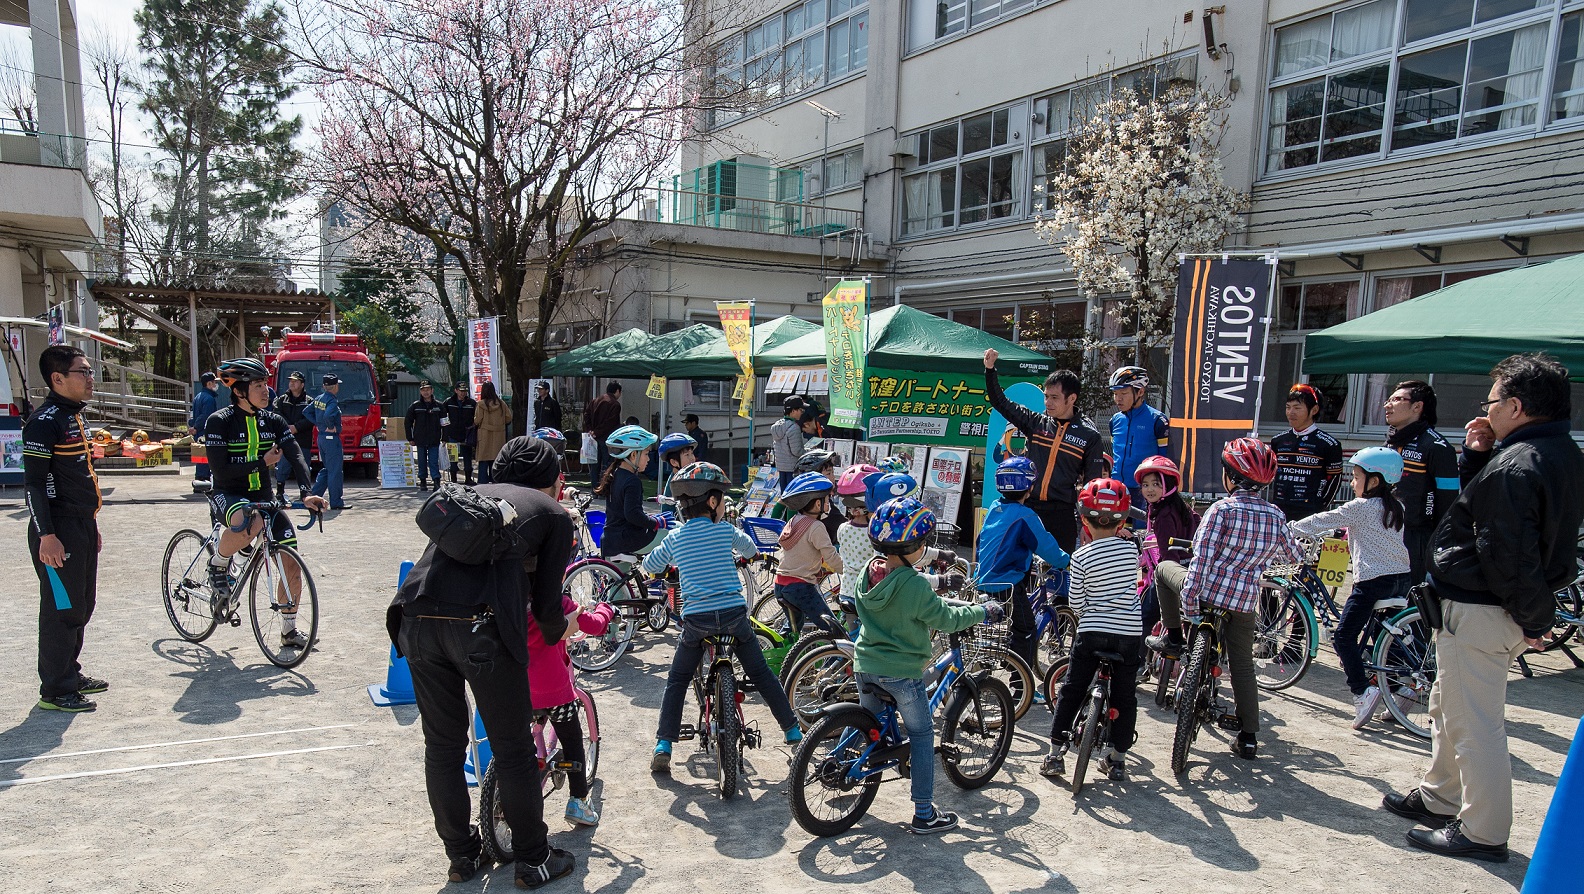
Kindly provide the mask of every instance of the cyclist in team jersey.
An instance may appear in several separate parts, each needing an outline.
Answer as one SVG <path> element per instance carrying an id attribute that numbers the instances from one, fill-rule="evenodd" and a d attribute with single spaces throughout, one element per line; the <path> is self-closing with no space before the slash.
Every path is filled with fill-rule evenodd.
<path id="1" fill-rule="evenodd" d="M 1343 451 L 1339 440 L 1318 427 L 1318 420 L 1323 404 L 1321 393 L 1311 385 L 1300 383 L 1292 386 L 1286 397 L 1285 414 L 1291 429 L 1272 438 L 1271 446 L 1277 457 L 1277 475 L 1272 486 L 1272 503 L 1282 510 L 1289 521 L 1298 521 L 1326 509 L 1334 498 L 1342 481 Z"/>
<path id="2" fill-rule="evenodd" d="M 330 504 L 324 497 L 311 495 L 304 482 L 310 480 L 306 456 L 284 418 L 270 410 L 268 373 L 263 363 L 250 357 L 224 361 L 218 369 L 220 380 L 230 391 L 231 405 L 215 412 L 207 420 L 202 438 L 215 484 L 209 498 L 214 515 L 225 526 L 209 565 L 210 581 L 218 602 L 228 613 L 235 605 L 234 583 L 229 570 L 231 558 L 263 530 L 265 520 L 261 513 L 245 511 L 248 502 L 268 502 L 275 499 L 273 470 L 284 455 L 296 473 L 303 506 L 314 512 L 325 512 Z M 296 628 L 296 613 L 282 611 L 282 646 L 300 649 L 308 647 L 308 637 Z M 295 546 L 296 533 L 285 513 L 274 513 L 270 536 L 276 544 Z M 288 557 L 283 560 L 284 572 L 294 597 L 300 589 L 300 573 L 295 563 Z"/>

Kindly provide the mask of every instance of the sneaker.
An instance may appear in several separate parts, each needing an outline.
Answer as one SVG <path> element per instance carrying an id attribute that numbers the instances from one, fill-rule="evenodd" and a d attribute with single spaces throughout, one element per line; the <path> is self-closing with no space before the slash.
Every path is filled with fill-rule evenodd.
<path id="1" fill-rule="evenodd" d="M 1041 775 L 1051 779 L 1065 775 L 1065 750 L 1054 752 L 1047 755 L 1042 763 L 1040 770 Z"/>
<path id="2" fill-rule="evenodd" d="M 37 705 L 39 709 L 72 713 L 91 712 L 97 709 L 96 703 L 86 698 L 80 693 L 76 692 L 50 698 L 41 698 Z"/>
<path id="3" fill-rule="evenodd" d="M 1392 697 L 1399 710 L 1405 715 L 1409 714 L 1420 701 L 1412 688 L 1405 686 L 1399 686 L 1393 692 Z M 1397 716 L 1390 712 L 1383 697 L 1380 701 L 1377 713 L 1382 721 L 1393 724 L 1398 724 Z"/>
<path id="4" fill-rule="evenodd" d="M 671 750 L 661 750 L 657 748 L 653 754 L 651 760 L 650 768 L 652 773 L 657 774 L 670 774 L 671 754 Z"/>
<path id="5" fill-rule="evenodd" d="M 956 828 L 959 824 L 958 817 L 954 814 L 934 808 L 932 817 L 925 819 L 921 818 L 915 814 L 908 827 L 908 831 L 914 834 L 934 834 Z"/>
<path id="6" fill-rule="evenodd" d="M 77 692 L 82 695 L 86 695 L 97 694 L 105 692 L 109 689 L 109 683 L 103 680 L 86 676 L 81 676 L 79 686 Z"/>
<path id="7" fill-rule="evenodd" d="M 553 881 L 571 874 L 575 868 L 575 861 L 572 854 L 559 848 L 551 848 L 549 856 L 543 864 L 531 865 L 521 861 L 517 861 L 515 883 L 516 887 L 524 889 L 536 889 Z"/>
<path id="8" fill-rule="evenodd" d="M 1102 757 L 1098 768 L 1106 774 L 1109 780 L 1120 782 L 1126 781 L 1125 759 L 1120 755 L 1109 755 Z"/>
<path id="9" fill-rule="evenodd" d="M 1168 659 L 1177 660 L 1186 643 L 1181 641 L 1174 640 L 1167 634 L 1150 635 L 1145 640 L 1146 646 L 1152 650 L 1162 653 Z"/>
<path id="10" fill-rule="evenodd" d="M 492 866 L 494 861 L 482 849 L 472 857 L 453 858 L 450 862 L 448 873 L 448 881 L 455 883 L 465 882 L 470 880 L 481 871 L 486 871 Z"/>
<path id="11" fill-rule="evenodd" d="M 570 798 L 567 804 L 564 816 L 567 821 L 579 826 L 596 826 L 599 822 L 599 815 L 586 799 Z"/>
<path id="12" fill-rule="evenodd" d="M 784 743 L 789 745 L 801 743 L 804 737 L 804 734 L 799 726 L 795 725 L 784 731 Z"/>
<path id="13" fill-rule="evenodd" d="M 295 629 L 281 634 L 281 643 L 283 648 L 289 648 L 301 650 L 307 648 L 309 644 L 308 637 L 300 630 Z"/>
<path id="14" fill-rule="evenodd" d="M 1231 751 L 1233 755 L 1244 759 L 1254 759 L 1257 755 L 1258 747 L 1256 734 L 1248 732 L 1241 732 L 1231 744 Z"/>
<path id="15" fill-rule="evenodd" d="M 1370 684 L 1364 692 L 1353 697 L 1353 703 L 1355 710 L 1355 716 L 1352 723 L 1352 729 L 1357 730 L 1361 729 L 1369 722 L 1381 699 L 1381 693 L 1379 687 Z"/>

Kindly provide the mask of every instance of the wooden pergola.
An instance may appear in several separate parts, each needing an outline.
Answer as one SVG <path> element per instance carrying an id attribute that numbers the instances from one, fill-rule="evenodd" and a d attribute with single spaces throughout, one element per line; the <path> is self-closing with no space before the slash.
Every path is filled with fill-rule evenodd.
<path id="1" fill-rule="evenodd" d="M 245 349 L 249 326 L 290 327 L 301 332 L 316 322 L 334 323 L 335 309 L 332 297 L 315 291 L 216 289 L 153 285 L 123 280 L 92 282 L 89 291 L 101 305 L 114 304 L 187 344 L 191 370 L 199 370 L 197 311 L 204 310 L 235 316 L 235 326 L 228 326 L 238 334 L 241 344 L 237 347 Z M 161 316 L 157 308 L 185 304 L 189 312 L 185 328 Z"/>

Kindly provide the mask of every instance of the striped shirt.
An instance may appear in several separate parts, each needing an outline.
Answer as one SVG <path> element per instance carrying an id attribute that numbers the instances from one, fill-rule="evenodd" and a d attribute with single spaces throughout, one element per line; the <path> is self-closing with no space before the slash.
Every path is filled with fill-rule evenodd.
<path id="1" fill-rule="evenodd" d="M 1071 580 L 1069 604 L 1079 614 L 1078 633 L 1097 632 L 1136 636 L 1143 635 L 1141 609 L 1138 592 L 1140 550 L 1135 541 L 1111 535 L 1091 542 L 1072 554 L 1070 568 Z"/>
<path id="2" fill-rule="evenodd" d="M 679 569 L 684 616 L 700 613 L 747 607 L 747 600 L 733 554 L 750 559 L 758 554 L 757 545 L 745 532 L 726 522 L 714 522 L 705 516 L 689 519 L 672 531 L 642 560 L 641 567 L 646 573 L 657 575 L 671 565 Z"/>

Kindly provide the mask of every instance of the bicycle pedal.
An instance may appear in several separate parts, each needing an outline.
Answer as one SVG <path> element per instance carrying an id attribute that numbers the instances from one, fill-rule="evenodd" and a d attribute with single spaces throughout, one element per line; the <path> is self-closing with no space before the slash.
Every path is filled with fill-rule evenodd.
<path id="1" fill-rule="evenodd" d="M 684 723 L 680 728 L 678 735 L 679 741 L 690 741 L 696 738 L 698 734 L 695 727 Z"/>
<path id="2" fill-rule="evenodd" d="M 230 626 L 234 627 L 240 627 L 242 622 L 240 618 L 232 614 L 228 619 Z"/>
<path id="3" fill-rule="evenodd" d="M 756 749 L 762 746 L 763 741 L 762 734 L 757 730 L 745 730 L 743 734 L 745 746 L 752 749 Z"/>
<path id="4" fill-rule="evenodd" d="M 942 744 L 937 746 L 937 750 L 943 763 L 954 765 L 961 763 L 962 756 L 959 748 L 954 744 Z"/>
<path id="5" fill-rule="evenodd" d="M 1216 723 L 1219 728 L 1223 730 L 1235 732 L 1240 732 L 1242 728 L 1241 722 L 1235 713 L 1220 713 L 1216 719 Z"/>

